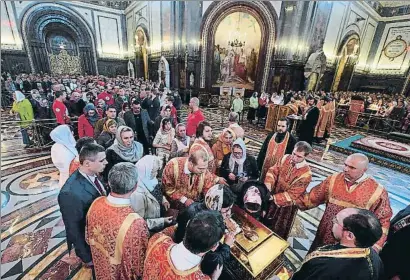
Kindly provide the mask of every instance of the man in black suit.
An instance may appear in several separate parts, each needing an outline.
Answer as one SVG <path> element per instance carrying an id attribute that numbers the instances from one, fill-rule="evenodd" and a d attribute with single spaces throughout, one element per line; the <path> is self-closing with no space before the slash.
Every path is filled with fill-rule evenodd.
<path id="1" fill-rule="evenodd" d="M 144 148 L 144 155 L 149 154 L 149 148 L 152 142 L 152 139 L 150 139 L 150 131 L 151 127 L 154 123 L 150 118 L 147 110 L 141 108 L 141 104 L 138 100 L 134 100 L 132 104 L 132 109 L 124 114 L 124 120 L 126 125 L 132 129 L 135 133 L 138 142 L 142 144 Z"/>
<path id="2" fill-rule="evenodd" d="M 314 97 L 308 95 L 307 99 L 308 107 L 303 115 L 303 120 L 299 128 L 299 137 L 298 141 L 306 141 L 312 146 L 315 128 L 319 118 L 320 112 L 320 111 L 316 106 Z"/>
<path id="3" fill-rule="evenodd" d="M 86 216 L 89 208 L 94 200 L 100 196 L 107 195 L 102 183 L 98 180 L 97 175 L 103 171 L 107 163 L 106 158 L 105 149 L 101 146 L 97 144 L 87 144 L 82 149 L 79 156 L 80 165 L 79 169 L 72 174 L 63 186 L 58 197 L 58 201 L 66 229 L 67 243 L 69 252 L 74 244 L 76 254 L 87 266 L 92 266 L 92 260 L 90 248 L 85 239 Z"/>

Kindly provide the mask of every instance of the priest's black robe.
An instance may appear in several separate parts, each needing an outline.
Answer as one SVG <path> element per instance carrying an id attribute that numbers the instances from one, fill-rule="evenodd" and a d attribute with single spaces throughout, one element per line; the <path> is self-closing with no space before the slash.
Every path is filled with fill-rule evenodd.
<path id="1" fill-rule="evenodd" d="M 386 277 L 390 279 L 395 276 L 399 276 L 402 279 L 410 279 L 410 226 L 409 222 L 410 214 L 410 205 L 398 213 L 391 221 L 388 237 L 386 243 L 381 251 L 380 256 L 384 264 Z"/>
<path id="2" fill-rule="evenodd" d="M 315 128 L 319 118 L 320 113 L 319 109 L 315 106 L 310 108 L 309 108 L 306 114 L 306 119 L 302 121 L 302 122 L 299 128 L 299 141 L 305 141 L 309 143 L 311 146 L 313 141 Z"/>
<path id="3" fill-rule="evenodd" d="M 381 260 L 377 253 L 371 248 L 348 248 L 338 244 L 324 246 L 306 256 L 305 261 L 301 267 L 293 276 L 291 280 L 344 280 L 385 280 L 384 275 L 383 265 Z"/>

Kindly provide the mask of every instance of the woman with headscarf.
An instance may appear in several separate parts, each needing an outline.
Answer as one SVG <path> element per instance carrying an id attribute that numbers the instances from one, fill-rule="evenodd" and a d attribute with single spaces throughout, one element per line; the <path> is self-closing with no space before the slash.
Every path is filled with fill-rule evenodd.
<path id="1" fill-rule="evenodd" d="M 214 155 L 216 163 L 217 163 L 217 173 L 215 174 L 219 174 L 219 169 L 221 165 L 223 158 L 225 155 L 230 153 L 232 144 L 236 139 L 236 135 L 232 128 L 225 128 L 219 136 L 217 141 L 212 147 L 212 151 Z"/>
<path id="2" fill-rule="evenodd" d="M 25 98 L 25 95 L 19 91 L 15 91 L 13 97 L 15 101 L 13 103 L 12 108 L 10 111 L 10 115 L 16 114 L 20 120 L 20 124 L 21 132 L 23 140 L 23 144 L 26 145 L 25 148 L 29 146 L 30 144 L 30 139 L 27 130 L 34 119 L 34 113 L 33 108 L 29 100 Z"/>
<path id="3" fill-rule="evenodd" d="M 172 223 L 172 217 L 161 217 L 161 213 L 165 213 L 169 208 L 169 203 L 162 192 L 161 185 L 158 181 L 157 174 L 161 167 L 161 160 L 156 156 L 150 155 L 146 155 L 135 164 L 138 174 L 138 186 L 131 196 L 131 206 L 135 212 L 146 220 L 148 228 L 151 232 L 157 232 L 161 230 Z"/>
<path id="4" fill-rule="evenodd" d="M 232 146 L 232 151 L 223 158 L 220 170 L 220 175 L 227 180 L 227 182 L 233 189 L 235 193 L 239 193 L 241 185 L 245 182 L 250 179 L 257 179 L 259 176 L 259 172 L 257 167 L 257 163 L 254 157 L 247 155 L 246 150 L 246 146 L 243 140 L 240 138 L 235 140 Z"/>
<path id="5" fill-rule="evenodd" d="M 81 115 L 78 120 L 78 132 L 79 138 L 85 137 L 85 136 L 89 137 L 93 137 L 94 135 L 94 128 L 96 123 L 99 119 L 99 116 L 94 105 L 90 103 L 84 107 L 84 114 Z"/>
<path id="6" fill-rule="evenodd" d="M 143 154 L 143 148 L 142 144 L 134 140 L 134 132 L 130 127 L 126 126 L 121 126 L 117 128 L 116 138 L 113 144 L 106 151 L 106 159 L 108 163 L 105 168 L 103 173 L 105 182 L 107 182 L 108 178 L 108 174 L 112 167 L 116 164 L 122 162 L 128 162 L 135 163 L 142 158 Z"/>
<path id="7" fill-rule="evenodd" d="M 59 171 L 60 175 L 59 181 L 59 185 L 61 188 L 69 177 L 69 171 L 70 165 L 72 161 L 78 154 L 76 147 L 76 142 L 69 126 L 67 125 L 59 125 L 51 131 L 50 135 L 51 139 L 55 142 L 51 148 L 51 158 L 53 163 Z"/>
<path id="8" fill-rule="evenodd" d="M 186 125 L 182 123 L 179 123 L 175 128 L 175 133 L 176 133 L 175 137 L 172 142 L 171 147 L 170 153 L 170 157 L 169 159 L 176 157 L 187 157 L 189 152 L 190 143 L 190 139 L 191 138 L 186 135 Z"/>
<path id="9" fill-rule="evenodd" d="M 99 136 L 97 138 L 97 143 L 102 146 L 106 149 L 108 148 L 113 144 L 116 137 L 117 129 L 117 122 L 113 119 L 107 119 L 103 126 L 103 130 Z"/>
<path id="10" fill-rule="evenodd" d="M 163 118 L 161 122 L 161 126 L 156 135 L 153 141 L 152 147 L 156 148 L 156 155 L 161 159 L 162 163 L 167 162 L 169 157 L 171 148 L 171 144 L 174 138 L 175 134 L 175 130 L 172 126 L 171 121 L 169 118 Z"/>

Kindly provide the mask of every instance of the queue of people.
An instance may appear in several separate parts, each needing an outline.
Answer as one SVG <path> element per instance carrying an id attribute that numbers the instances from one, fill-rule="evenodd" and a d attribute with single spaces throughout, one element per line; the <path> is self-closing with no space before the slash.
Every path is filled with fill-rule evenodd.
<path id="1" fill-rule="evenodd" d="M 65 91 L 55 90 L 53 109 L 59 124 L 50 134 L 54 142 L 51 153 L 52 161 L 59 170 L 61 191 L 58 200 L 66 229 L 68 250 L 73 250 L 86 266 L 92 268 L 97 279 L 218 279 L 229 257 L 230 247 L 235 243 L 235 232 L 229 226 L 232 206 L 236 204 L 284 239 L 288 237 L 298 210 L 303 211 L 325 204 L 325 209 L 313 243 L 302 267 L 294 274 L 293 279 L 352 279 L 359 274 L 359 279 L 386 279 L 384 265 L 390 279 L 405 279 L 405 273 L 398 268 L 393 249 L 402 231 L 410 226 L 406 210 L 390 222 L 392 214 L 387 191 L 366 173 L 369 162 L 364 154 L 352 154 L 345 159 L 343 171 L 331 175 L 318 185 L 307 191 L 307 187 L 312 181 L 312 173 L 306 158 L 312 150 L 311 143 L 315 130 L 312 124 L 302 130 L 298 141 L 290 132 L 288 119 L 279 119 L 276 131 L 266 138 L 257 159 L 247 153 L 243 130 L 237 122 L 238 112 L 233 112 L 229 125 L 215 140 L 211 123 L 206 121 L 197 98 L 192 98 L 189 104 L 190 110 L 186 123 L 181 123 L 173 105 L 173 98 L 160 96 L 155 83 L 139 80 L 139 91 L 145 91 L 140 97 L 134 98 L 113 84 L 96 79 L 92 83 L 99 86 L 102 91 L 97 94 L 97 106 L 87 100 L 80 113 L 79 95 L 74 93 L 67 104 Z M 308 99 L 302 116 L 307 121 L 316 110 L 313 97 Z M 271 101 L 285 104 L 286 96 L 277 94 Z M 16 112 L 24 98 L 16 93 Z M 158 130 L 153 133 L 152 128 L 160 117 Z M 71 125 L 74 117 L 78 117 L 77 127 Z M 118 117 L 119 109 L 123 110 L 123 118 Z M 124 245 L 118 251 L 118 242 Z M 224 235 L 224 243 L 219 242 Z M 265 96 L 264 103 L 270 99 Z"/>

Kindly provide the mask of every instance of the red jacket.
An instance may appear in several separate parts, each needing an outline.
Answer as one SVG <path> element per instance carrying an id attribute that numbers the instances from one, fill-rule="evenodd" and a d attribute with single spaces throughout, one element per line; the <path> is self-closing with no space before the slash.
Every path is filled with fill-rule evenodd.
<path id="1" fill-rule="evenodd" d="M 85 137 L 86 136 L 94 138 L 94 128 L 90 123 L 84 114 L 78 118 L 78 130 L 79 138 Z"/>
<path id="2" fill-rule="evenodd" d="M 200 109 L 195 112 L 189 113 L 187 120 L 186 127 L 186 132 L 187 136 L 193 136 L 196 134 L 196 130 L 200 122 L 204 121 L 205 119 Z"/>
<path id="3" fill-rule="evenodd" d="M 113 96 L 105 91 L 103 92 L 99 94 L 98 94 L 97 98 L 99 99 L 103 99 L 107 105 L 108 107 L 108 105 L 112 105 L 114 104 L 114 100 Z"/>
<path id="4" fill-rule="evenodd" d="M 68 115 L 68 111 L 67 108 L 64 103 L 59 101 L 60 100 L 55 100 L 52 106 L 52 109 L 56 117 L 57 123 L 61 124 L 65 124 L 70 122 L 70 119 Z"/>

